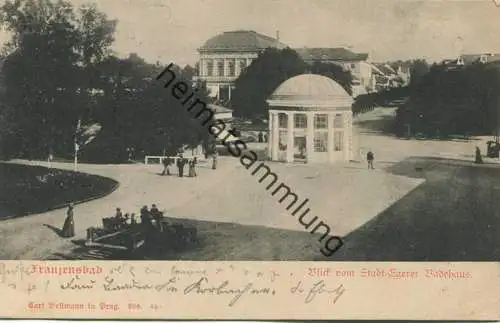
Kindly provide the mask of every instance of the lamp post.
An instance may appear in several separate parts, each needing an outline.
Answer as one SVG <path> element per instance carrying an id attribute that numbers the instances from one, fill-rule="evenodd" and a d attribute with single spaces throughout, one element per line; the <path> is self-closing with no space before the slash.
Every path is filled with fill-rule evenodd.
<path id="1" fill-rule="evenodd" d="M 81 119 L 79 118 L 77 122 L 77 123 L 74 140 L 74 169 L 75 173 L 77 171 L 78 159 L 78 153 L 79 149 L 78 138 L 80 133 L 81 123 Z"/>

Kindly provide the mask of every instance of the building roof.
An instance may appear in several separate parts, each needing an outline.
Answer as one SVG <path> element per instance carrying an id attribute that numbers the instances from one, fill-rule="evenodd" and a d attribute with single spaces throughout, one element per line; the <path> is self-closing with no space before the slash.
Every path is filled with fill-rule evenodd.
<path id="1" fill-rule="evenodd" d="M 208 104 L 208 108 L 212 110 L 215 114 L 230 113 L 231 113 L 234 111 L 230 109 L 225 107 L 213 104 Z"/>
<path id="2" fill-rule="evenodd" d="M 237 31 L 229 31 L 215 36 L 206 41 L 203 46 L 198 49 L 200 52 L 207 51 L 223 51 L 227 52 L 250 51 L 259 51 L 271 47 L 282 49 L 287 47 L 287 45 L 274 38 L 253 31 L 245 30 L 239 30 Z"/>
<path id="3" fill-rule="evenodd" d="M 323 108 L 327 109 L 350 108 L 353 102 L 352 97 L 336 82 L 330 78 L 315 74 L 303 74 L 291 78 L 282 83 L 272 94 L 267 102 L 271 106 L 310 108 Z"/>
<path id="4" fill-rule="evenodd" d="M 309 61 L 322 61 L 326 60 L 343 61 L 363 61 L 368 59 L 368 53 L 355 53 L 345 48 L 303 48 L 298 48 L 294 49 L 304 60 Z"/>

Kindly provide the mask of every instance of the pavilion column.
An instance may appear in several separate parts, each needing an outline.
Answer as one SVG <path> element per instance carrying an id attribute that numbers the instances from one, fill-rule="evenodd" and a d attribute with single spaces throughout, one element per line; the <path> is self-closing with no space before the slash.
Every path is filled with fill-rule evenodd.
<path id="1" fill-rule="evenodd" d="M 272 132 L 272 160 L 276 161 L 277 159 L 278 161 L 279 140 L 279 117 L 278 113 L 273 113 Z"/>
<path id="2" fill-rule="evenodd" d="M 229 84 L 228 89 L 228 99 L 231 100 L 231 92 L 232 86 L 233 85 Z"/>
<path id="3" fill-rule="evenodd" d="M 268 156 L 271 160 L 272 158 L 273 149 L 272 145 L 274 141 L 273 129 L 274 121 L 274 114 L 270 109 L 269 111 L 268 131 L 267 149 L 268 151 Z"/>
<path id="4" fill-rule="evenodd" d="M 294 158 L 294 114 L 293 112 L 289 112 L 288 114 L 287 112 L 287 124 L 288 122 L 287 129 L 287 142 L 286 161 L 289 163 L 293 162 Z"/>
<path id="5" fill-rule="evenodd" d="M 328 158 L 329 162 L 333 162 L 335 158 L 334 153 L 334 114 L 329 112 L 328 117 L 328 145 L 327 143 Z"/>
<path id="6" fill-rule="evenodd" d="M 305 115 L 307 115 L 307 133 L 306 140 L 307 162 L 310 162 L 314 149 L 314 112 L 309 112 Z"/>
<path id="7" fill-rule="evenodd" d="M 344 122 L 344 160 L 349 162 L 352 158 L 352 139 L 351 114 L 352 112 L 349 111 L 344 113 L 344 118 L 343 116 Z"/>

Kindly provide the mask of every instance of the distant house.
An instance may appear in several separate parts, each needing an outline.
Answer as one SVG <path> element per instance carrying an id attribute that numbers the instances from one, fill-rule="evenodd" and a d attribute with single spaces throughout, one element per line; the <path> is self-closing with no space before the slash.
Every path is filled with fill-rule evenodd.
<path id="1" fill-rule="evenodd" d="M 214 112 L 214 119 L 223 121 L 226 125 L 231 124 L 231 123 L 233 119 L 233 110 L 230 109 L 225 107 L 213 104 L 208 104 L 208 108 Z"/>
<path id="2" fill-rule="evenodd" d="M 486 54 L 465 54 L 453 59 L 446 59 L 442 61 L 442 64 L 446 66 L 449 69 L 454 69 L 475 64 L 484 64 L 494 62 L 500 62 L 500 54 L 484 53 Z"/>
<path id="3" fill-rule="evenodd" d="M 230 100 L 231 96 L 231 92 L 234 87 L 234 83 L 244 69 L 250 65 L 253 60 L 257 58 L 260 52 L 270 47 L 285 49 L 287 45 L 279 41 L 279 34 L 274 38 L 249 30 L 238 30 L 225 32 L 215 36 L 206 41 L 198 50 L 199 54 L 199 72 L 195 79 L 206 82 L 207 87 L 210 91 L 210 96 L 215 97 L 220 102 L 224 102 Z"/>
<path id="4" fill-rule="evenodd" d="M 366 53 L 355 53 L 345 48 L 305 48 L 296 48 L 294 49 L 301 57 L 304 61 L 311 64 L 315 62 L 328 63 L 336 64 L 341 66 L 346 70 L 350 71 L 353 77 L 353 81 L 352 88 L 354 97 L 374 90 L 374 84 L 371 65 L 368 61 L 369 55 Z"/>
<path id="5" fill-rule="evenodd" d="M 410 78 L 410 66 L 407 64 L 398 64 L 396 70 L 394 64 L 384 63 L 373 63 L 372 66 L 373 72 L 375 79 L 375 89 L 378 91 L 392 88 L 405 86 L 409 84 Z"/>

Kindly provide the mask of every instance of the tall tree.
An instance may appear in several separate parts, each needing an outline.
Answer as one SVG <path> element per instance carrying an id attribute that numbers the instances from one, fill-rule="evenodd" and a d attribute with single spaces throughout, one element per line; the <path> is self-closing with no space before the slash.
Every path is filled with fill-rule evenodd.
<path id="1" fill-rule="evenodd" d="M 303 73 L 308 69 L 308 65 L 303 61 L 295 51 L 289 48 L 281 50 L 273 48 L 268 48 L 260 54 L 258 58 L 254 60 L 250 66 L 244 70 L 235 83 L 235 89 L 232 96 L 232 104 L 235 108 L 235 116 L 253 117 L 264 116 L 266 113 L 266 100 L 279 85 L 287 79 Z"/>
<path id="2" fill-rule="evenodd" d="M 8 122 L 16 124 L 16 133 L 8 139 L 16 143 L 12 146 L 21 148 L 28 156 L 45 157 L 49 151 L 67 151 L 72 149 L 76 124 L 87 107 L 88 91 L 92 86 L 88 82 L 88 71 L 92 69 L 90 65 L 104 56 L 112 42 L 114 27 L 114 23 L 108 20 L 105 15 L 90 7 L 83 7 L 76 11 L 69 2 L 61 0 L 7 0 L 0 8 L 0 24 L 10 32 L 12 37 L 5 47 L 5 51 L 10 53 L 6 60 L 4 67 L 6 92 L 6 103 L 13 112 Z"/>
<path id="3" fill-rule="evenodd" d="M 353 78 L 351 72 L 347 70 L 336 64 L 316 62 L 311 65 L 311 72 L 315 74 L 323 75 L 332 79 L 338 83 L 352 96 L 352 86 Z"/>

